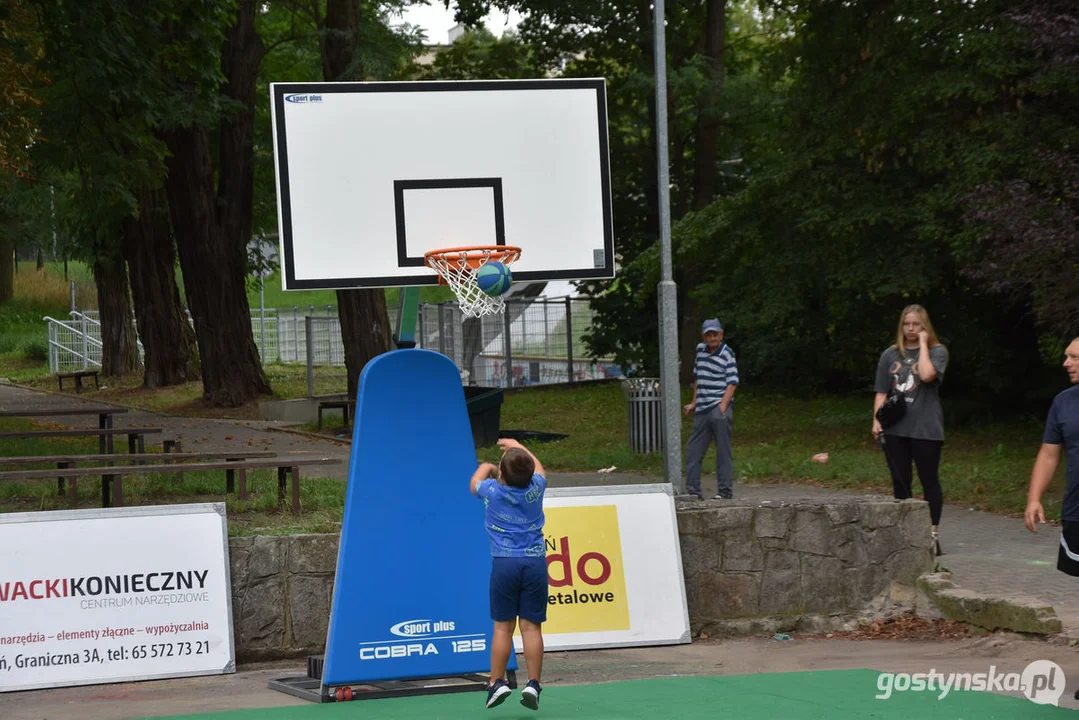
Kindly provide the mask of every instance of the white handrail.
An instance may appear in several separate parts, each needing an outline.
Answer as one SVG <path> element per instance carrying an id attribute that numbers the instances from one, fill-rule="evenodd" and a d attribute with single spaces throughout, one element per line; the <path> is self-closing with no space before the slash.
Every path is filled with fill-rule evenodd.
<path id="1" fill-rule="evenodd" d="M 66 358 L 73 358 L 85 368 L 90 366 L 101 367 L 101 362 L 90 355 L 95 350 L 99 352 L 104 349 L 102 342 L 84 331 L 84 323 L 58 320 L 47 315 L 42 318 L 48 322 L 48 339 L 50 372 L 58 372 L 60 363 L 60 352 L 64 353 Z M 70 347 L 58 339 L 58 328 L 63 328 L 75 338 L 81 347 L 81 351 L 75 347 Z"/>

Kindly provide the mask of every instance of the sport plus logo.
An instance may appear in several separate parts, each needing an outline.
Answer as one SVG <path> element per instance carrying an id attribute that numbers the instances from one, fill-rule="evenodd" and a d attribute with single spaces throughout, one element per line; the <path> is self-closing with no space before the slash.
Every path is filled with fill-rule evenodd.
<path id="1" fill-rule="evenodd" d="M 455 630 L 455 623 L 451 621 L 436 621 L 422 619 L 418 620 L 408 620 L 394 625 L 390 628 L 390 632 L 398 637 L 413 638 L 423 638 Z"/>

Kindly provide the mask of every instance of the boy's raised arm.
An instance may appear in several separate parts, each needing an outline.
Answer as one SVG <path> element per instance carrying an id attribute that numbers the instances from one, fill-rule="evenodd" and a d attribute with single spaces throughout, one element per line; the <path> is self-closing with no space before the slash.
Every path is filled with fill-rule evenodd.
<path id="1" fill-rule="evenodd" d="M 476 495 L 478 485 L 485 480 L 491 477 L 492 472 L 497 472 L 497 466 L 490 463 L 481 463 L 473 475 L 470 482 L 470 492 Z"/>

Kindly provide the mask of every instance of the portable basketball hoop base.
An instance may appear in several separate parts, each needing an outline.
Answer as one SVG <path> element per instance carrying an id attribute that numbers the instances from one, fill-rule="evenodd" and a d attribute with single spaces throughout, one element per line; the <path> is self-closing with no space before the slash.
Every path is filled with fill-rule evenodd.
<path id="1" fill-rule="evenodd" d="M 308 657 L 306 673 L 268 679 L 268 688 L 313 703 L 486 691 L 493 628 L 487 608 L 491 544 L 483 527 L 484 507 L 464 486 L 444 479 L 470 476 L 477 463 L 465 398 L 456 364 L 446 356 L 420 347 L 383 353 L 368 362 L 360 375 L 344 510 L 324 652 Z M 419 447 L 439 459 L 440 474 L 402 469 L 402 460 Z M 511 653 L 505 679 L 516 688 L 517 657 Z M 399 502 L 401 481 L 420 502 Z M 396 473 L 402 478 L 398 483 L 384 481 Z M 387 552 L 370 552 L 373 546 L 393 549 Z"/>
<path id="2" fill-rule="evenodd" d="M 321 681 L 324 655 L 312 655 L 307 658 L 307 675 L 277 678 L 269 681 L 268 688 L 314 703 L 327 703 L 357 700 L 366 700 L 427 695 L 483 691 L 487 689 L 488 676 L 480 674 L 467 674 L 459 676 L 406 680 L 367 682 L 337 687 L 323 687 Z M 510 688 L 517 689 L 516 671 L 507 670 L 507 679 Z"/>

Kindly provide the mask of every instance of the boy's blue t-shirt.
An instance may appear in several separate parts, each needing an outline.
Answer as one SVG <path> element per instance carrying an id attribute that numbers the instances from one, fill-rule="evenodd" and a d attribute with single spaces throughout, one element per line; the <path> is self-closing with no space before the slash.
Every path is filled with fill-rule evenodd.
<path id="1" fill-rule="evenodd" d="M 547 480 L 537 472 L 526 489 L 502 484 L 493 479 L 484 480 L 476 488 L 476 495 L 485 501 L 486 511 L 485 526 L 489 534 L 492 557 L 544 557 L 546 553 L 543 534 L 544 522 L 543 501 Z"/>

